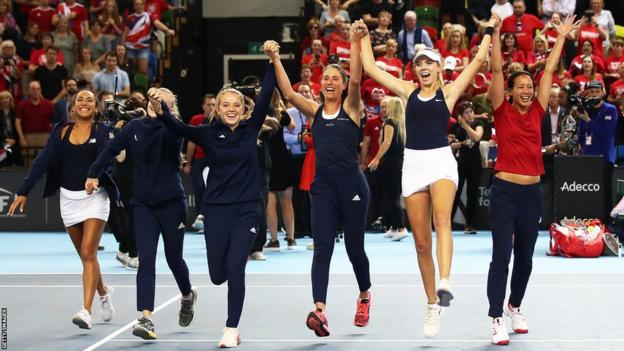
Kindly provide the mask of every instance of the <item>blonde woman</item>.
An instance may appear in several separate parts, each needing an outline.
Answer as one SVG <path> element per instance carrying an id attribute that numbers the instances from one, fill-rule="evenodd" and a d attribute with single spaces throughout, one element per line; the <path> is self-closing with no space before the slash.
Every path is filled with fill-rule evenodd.
<path id="1" fill-rule="evenodd" d="M 458 25 L 453 25 L 448 35 L 445 40 L 446 42 L 445 48 L 441 52 L 442 57 L 446 58 L 450 56 L 455 58 L 457 62 L 455 67 L 455 71 L 460 72 L 468 65 L 470 54 L 467 49 L 467 45 L 464 26 Z"/>
<path id="2" fill-rule="evenodd" d="M 381 108 L 381 117 L 384 122 L 380 136 L 380 148 L 376 155 L 371 161 L 368 166 L 371 171 L 378 172 L 380 177 L 384 181 L 380 183 L 382 187 L 380 193 L 382 194 L 380 207 L 386 212 L 383 215 L 384 223 L 388 229 L 386 236 L 394 241 L 399 241 L 408 236 L 405 226 L 405 222 L 402 209 L 400 204 L 401 186 L 400 180 L 403 163 L 405 140 L 405 111 L 403 103 L 398 97 L 387 96 L 383 98 L 380 104 Z"/>
<path id="3" fill-rule="evenodd" d="M 257 136 L 269 111 L 270 99 L 276 84 L 273 65 L 269 65 L 266 71 L 261 92 L 256 104 L 234 89 L 224 89 L 216 96 L 216 108 L 211 114 L 209 123 L 198 126 L 188 125 L 173 117 L 163 103 L 163 111 L 156 111 L 167 129 L 179 137 L 184 137 L 201 147 L 205 152 L 210 173 L 206 180 L 206 187 L 203 200 L 204 232 L 210 277 L 213 283 L 219 285 L 228 282 L 228 316 L 222 338 L 218 343 L 218 347 L 235 347 L 241 342 L 238 327 L 243 307 L 245 292 L 245 269 L 248 256 L 257 233 L 257 225 L 261 216 L 260 193 L 260 170 L 256 146 Z M 159 106 L 153 103 L 161 99 L 160 94 L 150 94 L 151 105 Z M 141 259 L 139 269 L 143 263 Z"/>
<path id="4" fill-rule="evenodd" d="M 406 132 L 404 161 L 402 171 L 402 191 L 415 241 L 419 266 L 428 302 L 423 332 L 426 337 L 434 337 L 440 329 L 440 315 L 442 306 L 449 306 L 453 296 L 450 286 L 450 275 L 453 247 L 451 228 L 451 212 L 458 181 L 457 164 L 448 143 L 447 130 L 450 113 L 458 99 L 478 72 L 483 61 L 487 59 L 488 51 L 494 27 L 500 20 L 496 15 L 486 23 L 486 29 L 477 54 L 454 82 L 444 86 L 441 75 L 442 70 L 440 53 L 428 47 L 417 51 L 412 61 L 418 85 L 414 82 L 401 80 L 378 68 L 375 63 L 369 36 L 362 37 L 362 56 L 365 73 L 373 79 L 388 88 L 397 96 L 406 102 Z M 436 290 L 435 266 L 432 255 L 432 238 L 431 225 L 432 217 L 436 229 L 437 251 L 440 279 Z"/>

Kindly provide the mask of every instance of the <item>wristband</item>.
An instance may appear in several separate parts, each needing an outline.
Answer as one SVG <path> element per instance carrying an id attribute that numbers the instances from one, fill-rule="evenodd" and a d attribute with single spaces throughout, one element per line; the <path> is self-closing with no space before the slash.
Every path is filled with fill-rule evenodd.
<path id="1" fill-rule="evenodd" d="M 494 32 L 494 27 L 490 26 L 488 27 L 486 27 L 484 33 L 486 35 L 490 35 L 492 36 Z"/>

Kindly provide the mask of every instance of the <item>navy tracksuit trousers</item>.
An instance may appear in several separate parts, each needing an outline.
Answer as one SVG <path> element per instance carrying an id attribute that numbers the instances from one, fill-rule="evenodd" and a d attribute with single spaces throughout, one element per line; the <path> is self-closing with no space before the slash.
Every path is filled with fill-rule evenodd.
<path id="1" fill-rule="evenodd" d="M 228 317 L 225 327 L 236 328 L 239 322 L 243 306 L 245 294 L 245 268 L 250 250 L 256 237 L 258 221 L 261 214 L 260 203 L 255 200 L 250 202 L 216 205 L 204 205 L 204 232 L 210 277 L 213 284 L 220 285 L 228 281 Z"/>
<path id="2" fill-rule="evenodd" d="M 341 222 L 344 232 L 344 237 L 347 254 L 352 264 L 359 288 L 361 292 L 367 291 L 371 285 L 369 267 L 369 262 L 364 249 L 364 239 L 367 209 L 370 196 L 368 185 L 362 172 L 358 168 L 357 172 L 348 172 L 333 174 L 322 174 L 318 170 L 311 188 L 311 207 L 312 231 L 314 242 L 314 252 L 311 275 L 313 288 L 313 296 L 314 302 L 326 302 L 327 291 L 331 258 L 333 253 L 337 225 Z"/>
<path id="3" fill-rule="evenodd" d="M 514 254 L 514 261 L 511 280 L 511 291 L 509 302 L 513 307 L 520 307 L 532 269 L 532 258 L 538 234 L 538 229 L 542 211 L 542 191 L 540 183 L 529 185 L 521 185 L 505 181 L 495 177 L 491 190 L 490 211 L 493 246 L 492 259 L 489 269 L 487 287 L 487 292 L 489 303 L 489 317 L 496 318 L 502 316 L 510 261 L 512 250 Z"/>
<path id="4" fill-rule="evenodd" d="M 160 234 L 162 233 L 167 264 L 173 274 L 182 295 L 188 295 L 191 291 L 191 286 L 188 269 L 183 257 L 184 225 L 186 221 L 186 201 L 182 196 L 154 205 L 149 205 L 138 202 L 133 202 L 136 241 L 140 262 L 137 275 L 137 311 L 147 310 L 154 311 L 155 281 L 155 266 L 158 243 Z"/>

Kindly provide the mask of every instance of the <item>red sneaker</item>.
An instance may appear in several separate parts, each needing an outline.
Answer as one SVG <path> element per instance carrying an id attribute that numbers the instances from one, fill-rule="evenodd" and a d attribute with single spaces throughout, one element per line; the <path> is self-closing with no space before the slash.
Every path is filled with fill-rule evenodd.
<path id="1" fill-rule="evenodd" d="M 362 299 L 358 298 L 356 307 L 357 305 L 356 313 L 354 319 L 354 326 L 359 327 L 366 327 L 369 322 L 369 315 L 370 307 L 372 299 L 372 296 L 369 291 L 369 295 L 367 299 Z"/>
<path id="2" fill-rule="evenodd" d="M 316 336 L 321 337 L 326 337 L 330 335 L 330 331 L 329 331 L 327 318 L 324 312 L 320 310 L 316 310 L 310 312 L 307 317 L 306 322 L 307 327 L 315 332 Z"/>

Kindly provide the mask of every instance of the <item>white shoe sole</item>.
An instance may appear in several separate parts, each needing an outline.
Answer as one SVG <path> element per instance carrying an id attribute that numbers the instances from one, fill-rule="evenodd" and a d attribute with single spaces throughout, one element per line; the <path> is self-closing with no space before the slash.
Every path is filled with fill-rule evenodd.
<path id="1" fill-rule="evenodd" d="M 391 240 L 394 241 L 400 241 L 408 236 L 407 234 L 399 234 L 394 236 L 393 236 Z"/>
<path id="2" fill-rule="evenodd" d="M 239 346 L 241 344 L 241 340 L 239 336 L 235 344 L 228 344 L 219 342 L 218 348 L 233 348 Z"/>

